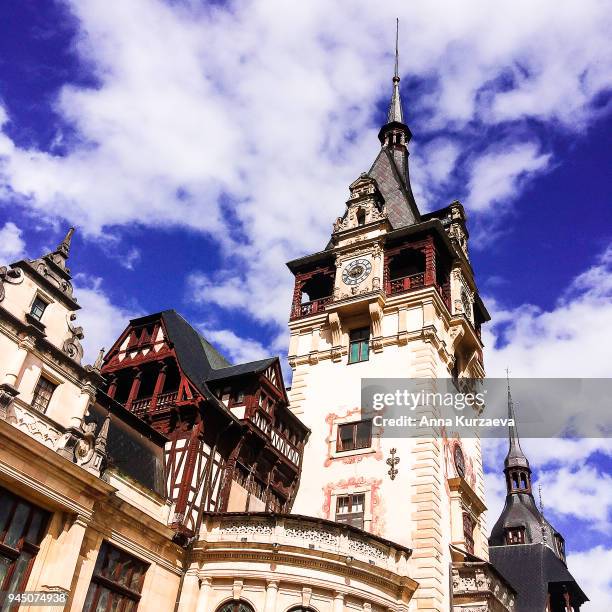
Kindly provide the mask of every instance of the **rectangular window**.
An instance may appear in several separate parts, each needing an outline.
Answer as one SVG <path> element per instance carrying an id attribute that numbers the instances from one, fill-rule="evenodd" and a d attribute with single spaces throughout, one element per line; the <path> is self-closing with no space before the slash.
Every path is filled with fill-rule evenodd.
<path id="1" fill-rule="evenodd" d="M 365 361 L 369 360 L 369 344 L 370 332 L 369 328 L 359 328 L 351 331 L 349 337 L 349 363 L 353 363 Z"/>
<path id="2" fill-rule="evenodd" d="M 506 536 L 506 540 L 507 544 L 523 544 L 525 540 L 524 539 L 524 534 L 525 532 L 523 527 L 518 527 L 512 528 L 507 529 Z"/>
<path id="3" fill-rule="evenodd" d="M 32 407 L 43 413 L 45 413 L 49 405 L 52 396 L 57 386 L 42 375 L 39 379 L 34 391 L 32 402 Z"/>
<path id="4" fill-rule="evenodd" d="M 475 526 L 474 521 L 468 513 L 464 512 L 463 515 L 463 527 L 465 544 L 465 548 L 468 553 L 474 554 L 474 528 Z"/>
<path id="5" fill-rule="evenodd" d="M 5 489 L 0 488 L 0 591 L 23 591 L 26 587 L 27 581 L 41 542 L 47 527 L 49 514 L 45 511 L 14 495 Z"/>
<path id="6" fill-rule="evenodd" d="M 338 425 L 337 440 L 337 444 L 336 448 L 337 452 L 342 452 L 367 448 L 371 447 L 372 429 L 372 420 L 362 420 L 361 421 L 343 424 Z"/>
<path id="7" fill-rule="evenodd" d="M 363 529 L 364 525 L 365 494 L 362 493 L 358 494 L 342 495 L 337 497 L 335 522 L 347 524 L 358 528 Z"/>
<path id="8" fill-rule="evenodd" d="M 137 609 L 148 564 L 111 545 L 107 542 L 103 542 L 96 563 L 84 606 L 84 612 L 95 612 L 111 610 L 119 610 L 127 612 L 133 612 Z"/>
<path id="9" fill-rule="evenodd" d="M 44 313 L 48 303 L 46 302 L 37 295 L 32 304 L 30 314 L 32 317 L 38 321 L 40 321 Z"/>

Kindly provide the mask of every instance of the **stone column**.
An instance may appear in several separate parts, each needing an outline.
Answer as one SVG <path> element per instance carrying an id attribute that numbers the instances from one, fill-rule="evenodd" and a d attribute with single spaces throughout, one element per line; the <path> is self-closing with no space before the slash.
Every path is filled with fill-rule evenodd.
<path id="1" fill-rule="evenodd" d="M 178 612 L 192 612 L 195 610 L 199 595 L 199 585 L 197 568 L 190 568 L 186 573 L 182 585 L 180 595 Z"/>
<path id="2" fill-rule="evenodd" d="M 69 593 L 89 521 L 85 515 L 71 515 L 61 523 L 61 515 L 56 515 L 56 528 L 52 536 L 52 540 L 45 556 L 44 562 L 38 582 L 40 590 L 62 590 Z"/>
<path id="3" fill-rule="evenodd" d="M 12 387 L 16 387 L 18 377 L 28 353 L 34 348 L 35 342 L 34 338 L 31 336 L 26 336 L 17 344 L 17 349 L 10 360 L 2 383 Z"/>
<path id="4" fill-rule="evenodd" d="M 333 612 L 344 612 L 344 600 L 345 596 L 343 593 L 339 592 L 334 592 Z"/>
<path id="5" fill-rule="evenodd" d="M 212 589 L 212 583 L 211 579 L 207 577 L 201 578 L 201 583 L 199 593 L 197 600 L 196 612 L 207 612 L 208 608 L 208 604 L 210 596 Z"/>
<path id="6" fill-rule="evenodd" d="M 266 589 L 264 612 L 276 612 L 276 602 L 278 591 L 278 581 L 271 580 L 267 582 Z"/>

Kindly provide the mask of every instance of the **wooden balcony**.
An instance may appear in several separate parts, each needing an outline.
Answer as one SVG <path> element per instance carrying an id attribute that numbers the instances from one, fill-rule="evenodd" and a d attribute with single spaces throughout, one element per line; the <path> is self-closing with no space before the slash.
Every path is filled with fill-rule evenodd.
<path id="1" fill-rule="evenodd" d="M 388 281 L 386 289 L 387 295 L 393 295 L 420 288 L 425 287 L 425 273 L 422 272 L 395 279 Z"/>
<path id="2" fill-rule="evenodd" d="M 135 399 L 129 409 L 135 414 L 140 417 L 151 411 L 151 407 L 153 402 L 153 397 Z M 179 392 L 175 391 L 173 392 L 165 393 L 157 396 L 155 404 L 155 412 L 175 403 Z"/>
<path id="3" fill-rule="evenodd" d="M 326 306 L 332 302 L 334 296 L 327 296 L 322 298 L 299 304 L 294 306 L 292 310 L 291 319 L 295 319 L 300 318 L 325 311 Z"/>
<path id="4" fill-rule="evenodd" d="M 286 436 L 273 426 L 268 417 L 262 411 L 258 410 L 252 415 L 251 420 L 257 427 L 270 441 L 271 445 L 292 463 L 297 466 L 299 465 L 300 456 L 300 452 L 294 444 L 288 440 Z"/>
<path id="5" fill-rule="evenodd" d="M 423 287 L 428 286 L 425 281 L 425 272 L 422 272 L 395 279 L 386 282 L 386 293 L 388 296 L 395 295 L 423 288 Z M 451 308 L 450 294 L 447 286 L 441 286 L 437 284 L 434 284 L 439 293 L 450 312 Z"/>

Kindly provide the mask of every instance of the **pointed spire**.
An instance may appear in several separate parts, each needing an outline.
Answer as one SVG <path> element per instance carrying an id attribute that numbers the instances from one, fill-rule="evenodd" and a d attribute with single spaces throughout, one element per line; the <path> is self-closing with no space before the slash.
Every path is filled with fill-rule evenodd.
<path id="1" fill-rule="evenodd" d="M 521 448 L 516 423 L 516 419 L 510 387 L 509 374 L 509 370 L 506 368 L 507 380 L 507 391 L 508 413 L 508 417 L 513 424 L 509 425 L 509 449 L 504 464 L 506 468 L 511 467 L 522 467 L 529 468 L 529 463 Z"/>
<path id="2" fill-rule="evenodd" d="M 104 347 L 100 349 L 98 356 L 93 366 L 92 365 L 93 368 L 96 372 L 100 372 L 103 365 L 104 358 L 105 354 L 105 349 Z"/>
<path id="3" fill-rule="evenodd" d="M 64 239 L 58 246 L 55 252 L 61 255 L 67 259 L 69 256 L 72 238 L 75 231 L 75 227 L 71 227 L 68 231 Z"/>
<path id="4" fill-rule="evenodd" d="M 400 79 L 399 74 L 399 20 L 397 17 L 396 22 L 396 36 L 395 59 L 395 67 L 393 79 L 393 91 L 387 117 L 387 123 L 397 122 L 398 123 L 403 123 L 403 114 L 399 88 Z"/>

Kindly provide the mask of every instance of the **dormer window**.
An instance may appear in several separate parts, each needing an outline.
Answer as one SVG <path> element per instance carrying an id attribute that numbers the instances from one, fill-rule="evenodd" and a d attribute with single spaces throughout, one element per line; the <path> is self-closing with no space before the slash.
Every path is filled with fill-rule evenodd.
<path id="1" fill-rule="evenodd" d="M 565 546 L 563 538 L 558 534 L 555 534 L 555 544 L 557 551 L 558 554 L 561 559 L 565 560 Z"/>
<path id="2" fill-rule="evenodd" d="M 506 542 L 508 545 L 519 544 L 525 544 L 525 528 L 521 526 L 522 527 L 514 527 L 506 529 Z"/>
<path id="3" fill-rule="evenodd" d="M 30 313 L 31 317 L 32 317 L 38 321 L 40 321 L 49 303 L 44 300 L 38 295 L 37 295 L 34 300 L 31 307 Z"/>

